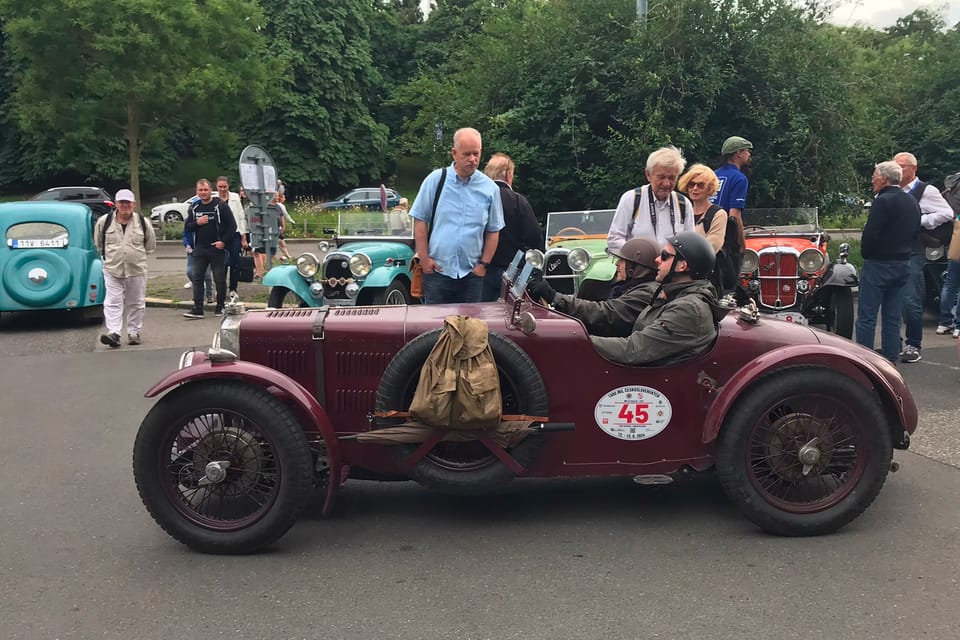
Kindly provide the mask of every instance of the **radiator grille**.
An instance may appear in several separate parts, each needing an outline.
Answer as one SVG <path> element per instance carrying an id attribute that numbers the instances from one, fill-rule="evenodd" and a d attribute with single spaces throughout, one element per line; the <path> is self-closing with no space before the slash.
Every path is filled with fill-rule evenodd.
<path id="1" fill-rule="evenodd" d="M 553 289 L 559 293 L 570 294 L 575 293 L 575 277 L 567 262 L 567 252 L 548 253 L 545 258 L 544 275 Z"/>
<path id="2" fill-rule="evenodd" d="M 759 257 L 759 274 L 761 289 L 761 303 L 765 306 L 771 308 L 787 308 L 797 304 L 797 294 L 796 287 L 798 276 L 798 256 L 788 253 L 761 253 Z"/>

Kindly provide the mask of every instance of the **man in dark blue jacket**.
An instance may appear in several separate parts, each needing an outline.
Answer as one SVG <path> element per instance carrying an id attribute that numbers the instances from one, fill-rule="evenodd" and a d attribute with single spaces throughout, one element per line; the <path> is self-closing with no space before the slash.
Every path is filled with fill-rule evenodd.
<path id="1" fill-rule="evenodd" d="M 216 288 L 216 304 L 215 315 L 222 316 L 226 297 L 226 271 L 227 247 L 234 237 L 237 229 L 236 221 L 229 206 L 213 196 L 210 182 L 204 178 L 197 182 L 197 193 L 198 199 L 189 205 L 184 225 L 185 233 L 194 233 L 194 246 L 192 254 L 193 270 L 190 277 L 193 284 L 193 296 L 194 308 L 183 315 L 190 319 L 202 318 L 204 314 L 203 307 L 203 278 L 208 266 L 211 267 Z"/>
<path id="2" fill-rule="evenodd" d="M 913 241 L 920 225 L 920 211 L 916 199 L 901 190 L 899 186 L 903 171 L 897 163 L 889 161 L 877 164 L 872 178 L 872 187 L 876 195 L 863 230 L 861 249 L 864 261 L 859 287 L 858 317 L 856 324 L 856 342 L 873 350 L 878 312 L 882 309 L 881 346 L 882 355 L 895 364 L 900 358 L 900 325 Z"/>

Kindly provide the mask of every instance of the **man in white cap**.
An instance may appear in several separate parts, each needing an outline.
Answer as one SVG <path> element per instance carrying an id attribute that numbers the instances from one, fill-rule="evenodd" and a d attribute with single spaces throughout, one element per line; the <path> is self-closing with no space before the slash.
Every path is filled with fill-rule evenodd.
<path id="1" fill-rule="evenodd" d="M 103 271 L 105 286 L 104 312 L 106 332 L 100 338 L 101 343 L 112 348 L 120 347 L 122 330 L 125 326 L 129 345 L 140 345 L 145 305 L 147 270 L 147 255 L 156 249 L 156 237 L 152 227 L 139 212 L 134 216 L 135 197 L 130 189 L 121 189 L 115 194 L 116 211 L 100 217 L 95 226 L 94 239 L 103 259 Z"/>

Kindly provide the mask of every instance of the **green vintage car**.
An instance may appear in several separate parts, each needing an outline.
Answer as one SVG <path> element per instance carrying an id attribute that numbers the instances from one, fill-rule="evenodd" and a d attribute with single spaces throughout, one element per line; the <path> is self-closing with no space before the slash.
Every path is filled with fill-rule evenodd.
<path id="1" fill-rule="evenodd" d="M 273 267 L 263 279 L 263 284 L 271 287 L 269 306 L 277 308 L 286 306 L 317 307 L 321 306 L 388 305 L 410 304 L 410 266 L 415 251 L 411 219 L 406 211 L 395 210 L 386 212 L 343 211 L 339 215 L 337 232 L 333 240 L 320 242 L 316 253 L 307 252 L 298 256 L 294 265 Z"/>
<path id="2" fill-rule="evenodd" d="M 615 211 L 610 210 L 550 212 L 547 217 L 546 244 L 547 249 L 544 261 L 544 276 L 555 290 L 561 293 L 575 294 L 579 297 L 591 300 L 606 300 L 616 274 L 615 262 L 607 253 L 607 236 Z"/>
<path id="3" fill-rule="evenodd" d="M 104 291 L 101 257 L 93 243 L 93 212 L 86 204 L 47 201 L 0 203 L 0 227 L 5 241 L 0 250 L 0 312 L 65 309 L 82 310 L 85 318 L 102 318 Z"/>

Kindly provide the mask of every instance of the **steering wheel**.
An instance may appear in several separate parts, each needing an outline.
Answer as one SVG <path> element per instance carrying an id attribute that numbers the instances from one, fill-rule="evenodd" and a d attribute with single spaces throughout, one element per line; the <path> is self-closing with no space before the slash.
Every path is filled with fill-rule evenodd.
<path id="1" fill-rule="evenodd" d="M 744 232 L 751 230 L 765 231 L 769 231 L 767 228 L 760 225 L 748 225 L 744 226 Z"/>
<path id="2" fill-rule="evenodd" d="M 574 232 L 569 235 L 587 235 L 585 231 L 579 228 L 575 227 L 566 227 L 556 232 L 554 237 L 566 235 L 566 232 Z"/>

